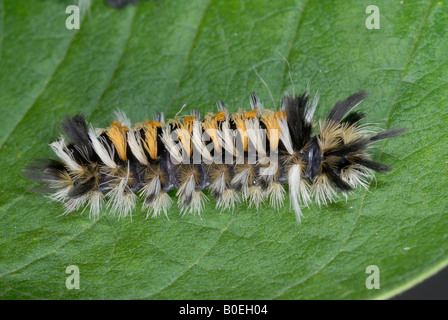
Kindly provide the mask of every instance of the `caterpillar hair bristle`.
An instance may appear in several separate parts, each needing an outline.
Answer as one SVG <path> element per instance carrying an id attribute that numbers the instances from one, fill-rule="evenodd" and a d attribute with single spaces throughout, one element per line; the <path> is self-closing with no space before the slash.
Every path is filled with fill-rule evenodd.
<path id="1" fill-rule="evenodd" d="M 314 122 L 313 117 L 319 98 L 317 94 L 311 102 L 309 90 L 298 96 L 284 95 L 280 110 L 264 109 L 255 92 L 250 95 L 250 110 L 239 110 L 230 114 L 224 102 L 218 101 L 218 113 L 208 113 L 202 118 L 198 111 L 182 117 L 177 116 L 165 122 L 163 113 L 157 113 L 153 120 L 148 120 L 132 125 L 123 111 L 117 111 L 113 122 L 107 129 L 100 129 L 89 126 L 84 115 L 67 116 L 59 128 L 63 136 L 49 145 L 60 160 L 42 159 L 29 165 L 25 171 L 32 180 L 39 182 L 50 199 L 65 204 L 65 213 L 88 209 L 92 218 L 98 217 L 103 207 L 123 218 L 131 216 L 140 197 L 146 217 L 168 216 L 168 211 L 173 201 L 167 192 L 177 188 L 177 202 L 181 216 L 189 213 L 201 215 L 207 198 L 205 190 L 215 199 L 217 209 L 234 211 L 239 202 L 246 201 L 249 207 L 257 209 L 264 205 L 269 205 L 277 209 L 282 206 L 287 192 L 284 185 L 289 185 L 290 204 L 299 222 L 302 214 L 301 208 L 310 204 L 313 200 L 319 205 L 326 205 L 334 201 L 338 193 L 346 194 L 358 187 L 368 188 L 374 171 L 383 172 L 392 170 L 387 165 L 373 161 L 368 153 L 371 143 L 400 135 L 404 130 L 394 128 L 377 133 L 369 126 L 360 123 L 365 117 L 364 113 L 352 110 L 366 98 L 366 91 L 360 91 L 335 104 L 324 121 Z M 313 136 L 315 128 L 320 131 Z"/>

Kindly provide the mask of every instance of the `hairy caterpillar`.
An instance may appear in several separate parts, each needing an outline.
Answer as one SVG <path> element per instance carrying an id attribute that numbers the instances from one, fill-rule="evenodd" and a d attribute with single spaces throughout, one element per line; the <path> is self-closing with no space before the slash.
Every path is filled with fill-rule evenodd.
<path id="1" fill-rule="evenodd" d="M 288 184 L 290 203 L 299 222 L 301 215 L 301 206 L 307 206 L 314 199 L 320 206 L 332 202 L 339 191 L 344 194 L 359 186 L 367 188 L 374 171 L 389 171 L 390 167 L 372 160 L 367 151 L 371 143 L 400 135 L 404 130 L 391 129 L 375 133 L 369 126 L 360 124 L 365 114 L 351 110 L 367 97 L 364 90 L 336 103 L 325 120 L 315 123 L 312 118 L 319 99 L 317 95 L 312 101 L 308 91 L 298 96 L 285 95 L 279 111 L 264 109 L 255 93 L 250 96 L 251 109 L 230 113 L 223 102 L 219 100 L 217 113 L 208 113 L 202 118 L 196 110 L 190 115 L 164 121 L 163 113 L 157 113 L 154 119 L 132 125 L 123 112 L 117 111 L 115 121 L 106 129 L 89 127 L 83 115 L 67 116 L 60 126 L 60 130 L 64 135 L 50 145 L 60 160 L 41 159 L 29 165 L 26 171 L 30 178 L 45 185 L 44 189 L 50 199 L 64 203 L 66 213 L 83 208 L 89 208 L 91 217 L 97 217 L 103 205 L 121 218 L 131 215 L 139 197 L 143 199 L 143 207 L 149 216 L 156 217 L 167 212 L 172 203 L 169 191 L 175 188 L 180 213 L 200 213 L 207 198 L 203 191 L 207 189 L 216 202 L 216 208 L 233 210 L 239 202 L 245 200 L 252 206 L 256 208 L 265 203 L 278 208 L 283 204 L 286 193 L 285 185 Z M 318 127 L 319 133 L 313 136 L 313 128 Z"/>

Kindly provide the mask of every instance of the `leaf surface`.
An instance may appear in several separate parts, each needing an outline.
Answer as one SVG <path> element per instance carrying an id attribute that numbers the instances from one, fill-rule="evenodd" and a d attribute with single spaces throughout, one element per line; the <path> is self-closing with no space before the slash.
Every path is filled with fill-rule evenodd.
<path id="1" fill-rule="evenodd" d="M 150 299 L 358 299 L 391 297 L 425 278 L 447 265 L 448 231 L 446 191 L 448 187 L 447 159 L 448 35 L 448 4 L 443 1 L 376 1 L 380 11 L 380 30 L 368 30 L 365 26 L 367 1 L 348 0 L 343 2 L 302 0 L 272 1 L 141 1 L 122 10 L 111 9 L 102 1 L 94 1 L 83 15 L 80 30 L 67 30 L 65 9 L 72 1 L 48 1 L 0 0 L 0 111 L 0 298 L 31 299 L 113 298 Z M 88 220 L 88 213 L 60 216 L 64 207 L 28 190 L 35 185 L 22 176 L 23 166 L 33 158 L 54 157 L 48 145 L 58 137 L 57 127 L 66 114 L 84 113 L 95 127 L 106 127 L 112 120 L 112 111 L 122 108 L 134 122 L 150 118 L 158 109 L 172 118 L 184 103 L 189 111 L 196 107 L 203 113 L 216 110 L 216 101 L 222 98 L 232 111 L 249 105 L 249 93 L 256 90 L 267 108 L 277 107 L 284 91 L 300 93 L 309 85 L 313 93 L 318 90 L 321 97 L 316 116 L 322 118 L 335 103 L 362 89 L 369 91 L 369 97 L 357 109 L 366 113 L 368 121 L 383 129 L 393 127 L 408 129 L 403 136 L 379 143 L 372 151 L 374 159 L 392 165 L 394 172 L 377 174 L 368 191 L 360 190 L 325 207 L 312 206 L 303 210 L 305 216 L 298 226 L 288 201 L 278 213 L 267 205 L 256 212 L 242 203 L 234 213 L 216 211 L 210 200 L 202 217 L 188 215 L 182 218 L 174 204 L 169 214 L 170 220 L 163 218 L 145 220 L 146 213 L 138 208 L 131 219 L 119 220 L 105 212 L 96 221 Z M 68 290 L 65 285 L 66 266 L 77 265 L 80 271 L 80 290 Z M 379 290 L 368 290 L 365 285 L 368 265 L 377 265 L 381 273 Z"/>

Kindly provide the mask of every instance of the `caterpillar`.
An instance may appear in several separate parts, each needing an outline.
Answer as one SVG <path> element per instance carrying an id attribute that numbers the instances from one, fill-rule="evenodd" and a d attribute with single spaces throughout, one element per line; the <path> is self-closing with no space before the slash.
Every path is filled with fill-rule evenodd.
<path id="1" fill-rule="evenodd" d="M 374 130 L 371 125 L 361 123 L 366 115 L 353 109 L 367 97 L 366 91 L 360 91 L 335 104 L 326 119 L 316 122 L 312 119 L 320 98 L 317 94 L 311 99 L 309 89 L 297 96 L 285 94 L 279 110 L 264 109 L 255 92 L 250 95 L 250 110 L 242 110 L 230 113 L 223 101 L 219 100 L 217 113 L 209 112 L 202 117 L 197 110 L 186 116 L 177 116 L 165 122 L 164 114 L 157 112 L 154 119 L 132 124 L 123 111 L 117 110 L 113 123 L 108 128 L 95 128 L 88 124 L 85 115 L 66 116 L 59 128 L 61 137 L 49 145 L 59 159 L 37 159 L 26 167 L 27 176 L 40 184 L 40 188 L 50 199 L 64 204 L 66 213 L 89 208 L 91 218 L 97 218 L 103 206 L 120 218 L 131 216 L 140 197 L 147 217 L 166 216 L 173 200 L 168 193 L 175 189 L 180 214 L 200 214 L 209 195 L 216 200 L 216 209 L 233 211 L 240 201 L 248 201 L 248 206 L 257 209 L 262 205 L 269 205 L 277 209 L 282 206 L 288 191 L 292 210 L 299 222 L 302 215 L 301 208 L 314 201 L 320 206 L 334 201 L 339 193 L 346 195 L 357 187 L 367 188 L 374 172 L 389 172 L 391 167 L 373 160 L 368 153 L 372 143 L 400 135 L 403 129 Z"/>

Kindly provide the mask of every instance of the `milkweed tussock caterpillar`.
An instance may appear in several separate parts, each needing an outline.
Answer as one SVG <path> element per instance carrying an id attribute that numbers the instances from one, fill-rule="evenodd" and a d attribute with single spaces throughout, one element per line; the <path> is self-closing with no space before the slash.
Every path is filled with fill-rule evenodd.
<path id="1" fill-rule="evenodd" d="M 143 199 L 142 206 L 149 216 L 156 217 L 162 214 L 166 215 L 173 201 L 168 192 L 175 188 L 180 214 L 193 213 L 200 214 L 207 198 L 203 190 L 208 189 L 210 194 L 216 201 L 216 207 L 221 210 L 233 210 L 240 201 L 247 201 L 249 206 L 257 209 L 266 204 L 278 208 L 282 205 L 287 192 L 285 187 L 287 183 L 291 206 L 299 222 L 302 214 L 301 207 L 309 205 L 313 200 L 320 205 L 325 205 L 334 200 L 338 193 L 346 194 L 357 187 L 367 188 L 374 171 L 382 172 L 390 170 L 389 166 L 373 161 L 368 153 L 371 143 L 400 135 L 404 130 L 394 129 L 377 132 L 367 125 L 361 123 L 365 113 L 351 110 L 366 98 L 366 91 L 361 91 L 335 104 L 325 121 L 313 122 L 313 115 L 319 100 L 317 94 L 312 101 L 307 91 L 299 96 L 284 95 L 280 110 L 264 109 L 255 93 L 251 94 L 250 101 L 251 109 L 230 113 L 223 102 L 219 100 L 217 113 L 208 113 L 202 118 L 197 110 L 189 115 L 172 119 L 165 122 L 163 113 L 157 113 L 153 119 L 132 125 L 124 113 L 117 110 L 113 123 L 106 129 L 90 127 L 83 115 L 67 116 L 60 126 L 61 138 L 50 145 L 60 160 L 47 159 L 36 161 L 28 166 L 27 173 L 30 178 L 42 184 L 50 199 L 61 202 L 65 205 L 65 213 L 89 208 L 91 218 L 96 218 L 104 205 L 121 218 L 131 216 L 139 198 Z M 318 129 L 318 133 L 313 135 L 314 128 Z"/>

